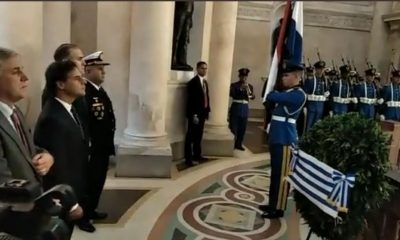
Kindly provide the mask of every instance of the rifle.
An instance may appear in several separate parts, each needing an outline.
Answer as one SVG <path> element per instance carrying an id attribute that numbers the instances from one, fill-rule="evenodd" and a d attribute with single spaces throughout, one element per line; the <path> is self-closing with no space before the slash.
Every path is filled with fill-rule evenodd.
<path id="1" fill-rule="evenodd" d="M 319 61 L 321 61 L 320 53 L 319 52 L 318 47 L 317 50 L 317 56 Z"/>
<path id="2" fill-rule="evenodd" d="M 396 72 L 396 69 L 393 62 L 394 58 L 393 60 L 396 50 L 397 49 L 392 49 L 391 61 L 388 68 L 387 78 L 387 82 L 390 82 L 391 68 L 392 67 Z"/>

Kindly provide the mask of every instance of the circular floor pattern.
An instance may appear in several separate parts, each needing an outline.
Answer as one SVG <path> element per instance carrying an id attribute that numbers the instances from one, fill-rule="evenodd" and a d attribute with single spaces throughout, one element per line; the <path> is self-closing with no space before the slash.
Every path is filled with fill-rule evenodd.
<path id="1" fill-rule="evenodd" d="M 218 239 L 243 240 L 279 239 L 285 235 L 287 227 L 285 219 L 271 220 L 261 218 L 261 212 L 257 205 L 266 204 L 268 199 L 267 192 L 269 185 L 269 168 L 265 167 L 253 169 L 232 169 L 211 175 L 199 181 L 183 192 L 171 203 L 160 217 L 155 225 L 150 235 L 149 240 L 187 240 L 191 239 L 200 240 L 214 240 Z"/>

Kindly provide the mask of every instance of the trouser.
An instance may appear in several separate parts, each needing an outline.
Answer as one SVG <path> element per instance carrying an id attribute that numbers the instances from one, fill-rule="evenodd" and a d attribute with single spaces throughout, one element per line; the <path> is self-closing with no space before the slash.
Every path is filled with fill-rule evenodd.
<path id="1" fill-rule="evenodd" d="M 322 119 L 324 111 L 324 102 L 316 102 L 311 104 L 315 105 L 313 106 L 309 106 L 308 105 L 307 110 L 306 131 L 310 129 L 316 122 Z M 310 104 L 311 103 L 307 104 L 310 105 Z"/>
<path id="2" fill-rule="evenodd" d="M 367 117 L 365 118 L 369 118 L 374 119 L 375 117 L 375 106 L 371 104 L 360 103 L 359 112 L 361 115 Z"/>
<path id="3" fill-rule="evenodd" d="M 348 111 L 348 104 L 340 103 L 334 103 L 333 106 L 333 114 L 335 115 L 339 115 L 346 114 Z"/>
<path id="4" fill-rule="evenodd" d="M 89 172 L 88 174 L 89 178 L 88 185 L 89 183 L 88 194 L 88 208 L 87 210 L 89 215 L 94 213 L 95 210 L 98 206 L 101 194 L 103 190 L 107 174 L 109 163 L 109 154 L 100 152 L 99 149 L 97 149 L 91 153 L 89 164 Z"/>
<path id="5" fill-rule="evenodd" d="M 231 130 L 235 137 L 235 147 L 242 147 L 242 144 L 246 130 L 247 124 L 247 117 L 243 117 L 233 116 L 230 118 L 230 122 Z"/>
<path id="6" fill-rule="evenodd" d="M 270 144 L 271 168 L 271 172 L 269 194 L 269 205 L 272 209 L 277 210 L 284 210 L 286 209 L 288 193 L 289 193 L 290 187 L 289 183 L 284 179 L 288 174 L 289 170 L 289 166 L 291 157 L 291 153 L 290 146 L 288 145 L 274 144 Z"/>
<path id="7" fill-rule="evenodd" d="M 200 118 L 199 116 L 199 122 L 198 124 L 194 124 L 192 119 L 188 119 L 188 127 L 185 142 L 185 161 L 188 163 L 192 162 L 193 157 L 194 158 L 200 158 L 201 156 L 201 142 L 203 134 L 204 128 L 205 118 Z"/>

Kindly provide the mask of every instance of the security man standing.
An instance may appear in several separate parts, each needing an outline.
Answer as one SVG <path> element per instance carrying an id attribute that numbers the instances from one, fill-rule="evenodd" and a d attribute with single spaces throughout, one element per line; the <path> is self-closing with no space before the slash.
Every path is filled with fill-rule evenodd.
<path id="1" fill-rule="evenodd" d="M 370 68 L 365 71 L 366 79 L 355 85 L 354 90 L 355 95 L 358 99 L 359 105 L 359 113 L 367 118 L 375 119 L 375 104 L 382 104 L 384 100 L 380 99 L 377 99 L 377 90 L 373 82 L 374 80 L 375 75 L 376 71 L 374 68 Z"/>
<path id="2" fill-rule="evenodd" d="M 286 206 L 289 189 L 288 182 L 284 180 L 288 173 L 291 156 L 290 146 L 297 144 L 298 138 L 296 127 L 296 121 L 306 102 L 306 95 L 299 85 L 303 70 L 303 66 L 301 65 L 288 62 L 284 62 L 282 68 L 282 83 L 285 90 L 280 92 L 276 91 L 269 93 L 266 100 L 270 103 L 275 105 L 272 115 L 269 137 L 269 145 L 271 160 L 271 179 L 269 193 L 269 205 L 260 206 L 260 209 L 264 211 L 262 217 L 271 219 L 283 217 Z"/>
<path id="3" fill-rule="evenodd" d="M 89 55 L 84 58 L 85 64 L 85 77 L 87 81 L 86 86 L 86 93 L 85 98 L 87 106 L 88 116 L 88 128 L 91 141 L 91 154 L 89 164 L 89 194 L 88 213 L 90 219 L 103 219 L 107 217 L 106 213 L 97 212 L 96 209 L 98 205 L 100 196 L 106 179 L 110 156 L 115 154 L 114 135 L 116 126 L 115 121 L 115 117 L 111 100 L 102 86 L 101 86 L 104 81 L 105 73 L 104 67 L 110 64 L 103 61 L 101 57 L 103 53 L 102 50 Z"/>
<path id="4" fill-rule="evenodd" d="M 340 70 L 341 77 L 337 81 L 332 84 L 330 91 L 333 97 L 333 104 L 332 108 L 334 116 L 335 115 L 339 115 L 344 114 L 348 112 L 349 105 L 351 101 L 355 103 L 357 103 L 357 99 L 355 98 L 351 98 L 352 94 L 351 86 L 350 83 L 349 79 L 350 67 L 347 65 L 343 65 L 339 68 Z"/>
<path id="5" fill-rule="evenodd" d="M 382 95 L 381 95 L 384 101 L 385 106 L 383 111 L 385 115 L 381 115 L 380 118 L 382 120 L 387 120 L 400 121 L 400 70 L 393 70 L 392 73 L 391 83 L 390 84 L 383 87 L 382 91 Z"/>
<path id="6" fill-rule="evenodd" d="M 306 78 L 304 84 L 303 88 L 307 95 L 307 104 L 306 106 L 307 110 L 306 131 L 310 129 L 318 120 L 322 119 L 324 111 L 324 105 L 327 98 L 330 94 L 325 83 L 325 80 L 323 75 L 325 66 L 326 65 L 324 61 L 319 61 L 314 64 L 315 71 L 315 75 L 310 78 Z"/>
<path id="7" fill-rule="evenodd" d="M 239 81 L 235 82 L 230 85 L 230 97 L 232 97 L 232 103 L 230 109 L 229 125 L 232 132 L 235 136 L 235 144 L 234 148 L 243 151 L 245 150 L 242 145 L 243 140 L 246 129 L 249 112 L 249 99 L 254 100 L 255 97 L 252 85 L 247 83 L 247 78 L 250 70 L 246 68 L 242 68 L 238 70 L 239 74 Z"/>

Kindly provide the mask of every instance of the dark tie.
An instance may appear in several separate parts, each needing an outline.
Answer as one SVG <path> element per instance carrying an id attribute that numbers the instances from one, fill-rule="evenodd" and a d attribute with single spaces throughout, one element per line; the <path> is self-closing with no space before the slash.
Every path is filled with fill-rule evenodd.
<path id="1" fill-rule="evenodd" d="M 79 127 L 82 137 L 84 138 L 85 134 L 84 136 L 84 133 L 81 123 L 79 119 L 79 117 L 74 107 L 71 108 L 71 113 L 75 121 Z"/>
<path id="2" fill-rule="evenodd" d="M 208 103 L 207 92 L 207 88 L 206 83 L 207 85 L 205 78 L 203 81 L 203 85 L 204 101 L 204 108 L 208 109 L 206 108 L 208 108 Z"/>
<path id="3" fill-rule="evenodd" d="M 13 112 L 10 117 L 14 125 L 15 129 L 21 140 L 24 145 L 29 152 L 29 146 L 27 140 L 27 139 L 21 125 L 21 122 L 17 113 L 16 109 L 14 109 Z"/>

